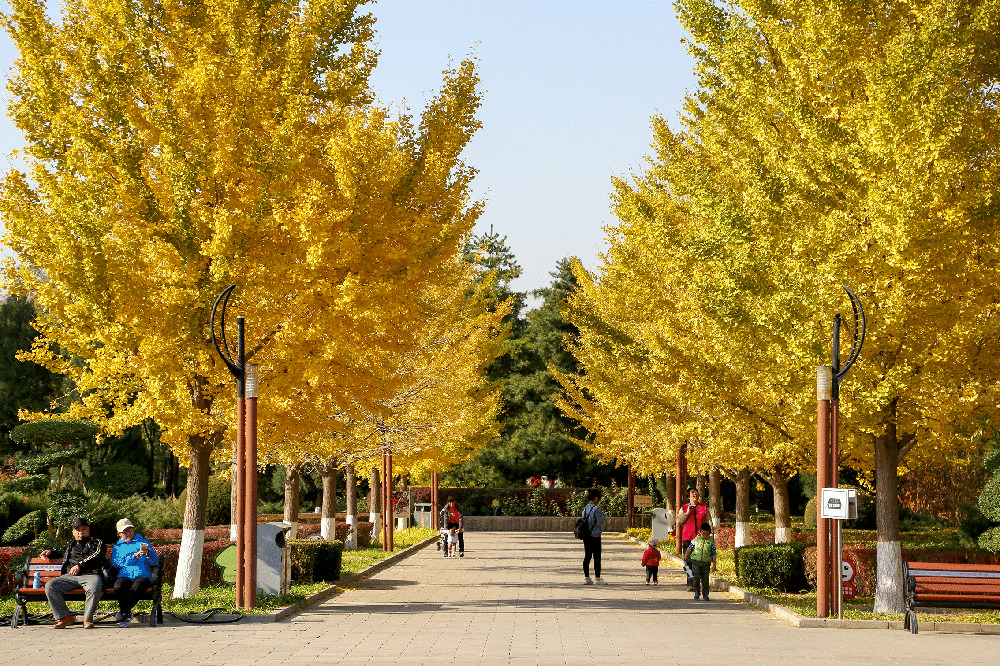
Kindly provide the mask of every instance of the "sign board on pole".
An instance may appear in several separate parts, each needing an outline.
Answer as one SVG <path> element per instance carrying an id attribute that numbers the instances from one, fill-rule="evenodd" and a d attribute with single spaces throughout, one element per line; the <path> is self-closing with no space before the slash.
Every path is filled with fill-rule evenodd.
<path id="1" fill-rule="evenodd" d="M 826 519 L 844 520 L 857 518 L 857 494 L 855 489 L 821 488 L 821 506 L 820 517 Z"/>
<path id="2" fill-rule="evenodd" d="M 640 495 L 636 494 L 638 495 L 634 495 L 634 506 L 637 508 L 652 508 L 652 496 L 648 495 Z"/>

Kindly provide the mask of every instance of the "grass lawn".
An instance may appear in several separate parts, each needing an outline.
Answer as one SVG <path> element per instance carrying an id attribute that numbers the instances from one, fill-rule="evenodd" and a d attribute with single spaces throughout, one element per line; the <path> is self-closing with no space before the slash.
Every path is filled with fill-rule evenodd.
<path id="1" fill-rule="evenodd" d="M 204 587 L 195 595 L 182 599 L 172 599 L 172 584 L 163 584 L 163 610 L 178 613 L 198 613 L 217 608 L 225 612 L 235 612 L 235 586 L 225 585 Z M 297 583 L 293 582 L 289 595 L 262 595 L 258 597 L 256 608 L 248 613 L 271 613 L 281 608 L 304 600 L 309 596 L 329 587 L 330 583 L 325 582 L 309 583 Z M 343 551 L 341 576 L 346 577 L 394 554 L 377 547 Z M 437 534 L 436 530 L 429 528 L 411 528 L 394 532 L 394 552 L 399 552 Z M 13 596 L 0 597 L 0 616 L 11 616 L 16 606 Z M 49 613 L 48 603 L 33 602 L 28 605 L 29 613 Z M 152 603 L 148 601 L 142 601 L 136 607 L 137 612 L 148 612 Z M 118 610 L 115 602 L 104 602 L 99 608 L 106 610 Z M 84 602 L 68 602 L 69 609 L 82 611 Z"/>

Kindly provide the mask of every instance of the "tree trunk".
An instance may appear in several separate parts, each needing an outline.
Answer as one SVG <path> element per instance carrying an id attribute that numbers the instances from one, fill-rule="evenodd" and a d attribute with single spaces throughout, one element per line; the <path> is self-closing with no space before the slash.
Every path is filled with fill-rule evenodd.
<path id="1" fill-rule="evenodd" d="M 182 537 L 173 591 L 173 598 L 185 598 L 199 592 L 205 531 L 206 512 L 212 443 L 201 436 L 190 436 L 189 440 L 191 451 L 183 525 Z"/>
<path id="2" fill-rule="evenodd" d="M 706 490 L 705 475 L 699 473 L 696 476 L 696 487 L 702 502 L 706 497 Z"/>
<path id="3" fill-rule="evenodd" d="M 748 467 L 734 472 L 729 478 L 736 484 L 735 530 L 734 547 L 748 546 L 750 534 L 750 485 L 752 474 Z"/>
<path id="4" fill-rule="evenodd" d="M 709 478 L 709 513 L 710 521 L 714 528 L 718 528 L 721 523 L 722 506 L 721 499 L 721 474 L 718 468 L 713 468 L 710 473 Z"/>
<path id="5" fill-rule="evenodd" d="M 321 525 L 321 538 L 328 540 L 336 539 L 336 482 L 337 470 L 335 459 L 331 458 L 324 464 L 316 466 L 322 480 Z"/>
<path id="6" fill-rule="evenodd" d="M 899 613 L 904 611 L 904 582 L 903 578 L 899 518 L 898 479 L 899 445 L 894 421 L 888 419 L 881 435 L 875 437 L 877 545 L 877 574 L 874 613 Z M 895 403 L 892 408 L 894 419 Z"/>
<path id="7" fill-rule="evenodd" d="M 370 481 L 369 520 L 372 524 L 372 534 L 371 543 L 380 543 L 382 530 L 381 519 L 381 495 L 380 474 L 378 468 L 373 467 L 371 471 Z"/>
<path id="8" fill-rule="evenodd" d="M 291 525 L 288 535 L 288 539 L 296 539 L 297 535 L 299 508 L 299 469 L 297 465 L 289 465 L 285 468 L 284 491 L 284 509 L 283 520 Z"/>
<path id="9" fill-rule="evenodd" d="M 350 549 L 357 549 L 357 479 L 354 465 L 350 464 L 345 467 L 346 517 L 346 521 L 348 525 L 348 532 L 345 542 L 345 548 Z"/>
<path id="10" fill-rule="evenodd" d="M 791 528 L 790 501 L 788 487 L 790 476 L 780 471 L 775 471 L 765 476 L 765 480 L 773 487 L 775 524 L 774 543 L 787 543 L 791 541 Z"/>

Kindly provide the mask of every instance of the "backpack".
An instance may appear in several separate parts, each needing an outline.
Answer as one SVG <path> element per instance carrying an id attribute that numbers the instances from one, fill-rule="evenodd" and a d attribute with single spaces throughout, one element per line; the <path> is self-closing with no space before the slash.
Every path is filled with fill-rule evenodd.
<path id="1" fill-rule="evenodd" d="M 588 520 L 582 517 L 577 520 L 573 531 L 574 535 L 577 539 L 583 539 L 588 536 L 591 536 L 591 529 Z"/>

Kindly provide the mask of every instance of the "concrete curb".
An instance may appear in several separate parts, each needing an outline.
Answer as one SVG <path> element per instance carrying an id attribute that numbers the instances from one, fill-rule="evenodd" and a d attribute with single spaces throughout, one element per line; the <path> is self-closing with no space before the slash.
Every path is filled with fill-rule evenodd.
<path id="1" fill-rule="evenodd" d="M 272 613 L 252 614 L 246 614 L 235 624 L 247 624 L 270 623 L 286 620 L 323 602 L 362 580 L 367 578 L 405 559 L 436 541 L 439 537 L 435 535 L 425 540 L 375 563 L 361 571 L 357 572 L 339 580 L 334 584 L 308 597 L 302 601 L 279 609 Z"/>
<path id="2" fill-rule="evenodd" d="M 726 592 L 735 598 L 757 607 L 798 628 L 870 629 L 888 629 L 903 630 L 903 620 L 862 620 L 806 617 L 788 608 L 746 590 L 718 577 L 710 576 L 710 585 L 715 589 Z M 1000 634 L 1000 624 L 967 623 L 955 622 L 938 622 L 920 619 L 918 626 L 920 632 L 929 631 L 941 631 L 958 633 Z M 683 560 L 672 554 L 664 554 L 663 560 L 670 560 L 676 567 L 683 568 Z M 622 532 L 624 538 L 644 547 L 646 543 Z"/>

